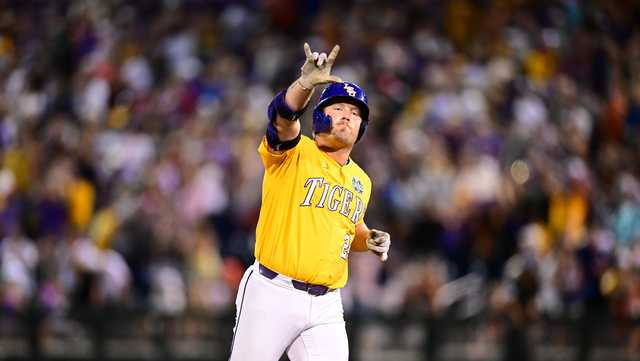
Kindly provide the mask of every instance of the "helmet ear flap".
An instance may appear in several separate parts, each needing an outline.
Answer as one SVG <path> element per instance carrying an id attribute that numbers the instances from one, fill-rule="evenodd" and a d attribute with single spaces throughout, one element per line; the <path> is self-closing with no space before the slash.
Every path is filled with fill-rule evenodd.
<path id="1" fill-rule="evenodd" d="M 368 121 L 363 121 L 360 125 L 359 131 L 358 134 L 356 141 L 356 144 L 361 139 L 365 132 L 368 126 Z"/>
<path id="2" fill-rule="evenodd" d="M 313 129 L 314 133 L 330 132 L 332 127 L 332 120 L 330 116 L 325 114 L 322 110 L 316 109 L 313 113 Z"/>

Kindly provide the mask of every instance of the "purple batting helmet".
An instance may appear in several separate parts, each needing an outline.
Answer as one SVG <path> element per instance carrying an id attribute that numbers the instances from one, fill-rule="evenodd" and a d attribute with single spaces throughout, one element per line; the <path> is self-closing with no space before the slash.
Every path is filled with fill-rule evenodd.
<path id="1" fill-rule="evenodd" d="M 313 112 L 313 129 L 314 133 L 329 132 L 332 126 L 332 121 L 330 116 L 328 116 L 323 112 L 324 108 L 332 104 L 340 102 L 350 103 L 359 107 L 362 120 L 356 142 L 360 140 L 364 133 L 368 125 L 369 110 L 367 97 L 363 90 L 354 83 L 346 82 L 340 83 L 332 83 L 320 94 L 320 99 Z"/>

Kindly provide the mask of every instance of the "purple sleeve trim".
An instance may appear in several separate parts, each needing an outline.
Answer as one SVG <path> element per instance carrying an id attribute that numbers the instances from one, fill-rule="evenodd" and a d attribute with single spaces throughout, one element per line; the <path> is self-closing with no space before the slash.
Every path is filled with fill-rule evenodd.
<path id="1" fill-rule="evenodd" d="M 286 89 L 277 94 L 269 105 L 268 110 L 268 116 L 271 121 L 275 121 L 276 114 L 280 115 L 281 117 L 291 121 L 297 120 L 305 111 L 307 107 L 305 107 L 297 111 L 293 111 L 288 105 L 285 100 L 286 94 Z"/>

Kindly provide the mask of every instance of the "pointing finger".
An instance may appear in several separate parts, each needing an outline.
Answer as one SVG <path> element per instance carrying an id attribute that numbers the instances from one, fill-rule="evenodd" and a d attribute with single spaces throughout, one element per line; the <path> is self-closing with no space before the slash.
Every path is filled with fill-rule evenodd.
<path id="1" fill-rule="evenodd" d="M 306 59 L 310 61 L 314 59 L 313 58 L 311 50 L 309 45 L 306 41 L 304 44 L 304 50 L 306 58 Z"/>
<path id="2" fill-rule="evenodd" d="M 327 59 L 327 63 L 328 65 L 332 65 L 334 62 L 340 50 L 340 46 L 336 44 L 330 53 Z"/>

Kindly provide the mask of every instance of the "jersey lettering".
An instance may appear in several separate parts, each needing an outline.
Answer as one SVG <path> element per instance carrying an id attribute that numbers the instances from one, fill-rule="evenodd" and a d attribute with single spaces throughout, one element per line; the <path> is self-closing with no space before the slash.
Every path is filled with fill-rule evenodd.
<path id="1" fill-rule="evenodd" d="M 318 188 L 322 187 L 322 193 L 315 207 L 318 208 L 325 208 L 333 212 L 337 211 L 343 216 L 347 218 L 355 225 L 363 212 L 364 206 L 362 199 L 358 197 L 355 193 L 348 189 L 337 184 L 333 185 L 329 182 L 325 182 L 323 177 L 316 177 L 307 179 L 304 185 L 306 192 L 304 199 L 300 204 L 301 207 L 312 206 L 314 196 Z M 355 210 L 350 206 L 355 199 Z M 352 209 L 354 213 L 350 216 Z"/>
<path id="2" fill-rule="evenodd" d="M 334 185 L 329 194 L 329 202 L 328 209 L 331 211 L 336 211 L 338 208 L 340 201 L 339 199 L 334 199 L 334 196 L 336 192 L 337 192 L 339 196 L 342 192 L 343 188 L 338 185 Z"/>
<path id="3" fill-rule="evenodd" d="M 328 193 L 330 187 L 330 183 L 324 183 L 324 189 L 320 200 L 316 206 L 318 208 L 323 208 L 325 204 L 325 203 Z"/>
<path id="4" fill-rule="evenodd" d="M 349 211 L 350 213 L 349 205 L 351 202 L 353 198 L 353 193 L 347 189 L 344 189 L 345 193 L 343 200 L 342 205 L 340 212 L 343 216 L 348 217 L 349 217 Z"/>
<path id="5" fill-rule="evenodd" d="M 318 178 L 311 178 L 307 179 L 307 180 L 304 187 L 306 188 L 309 187 L 307 191 L 307 193 L 304 200 L 300 205 L 301 206 L 310 206 L 312 197 L 318 185 L 322 184 L 324 178 L 320 177 Z"/>

